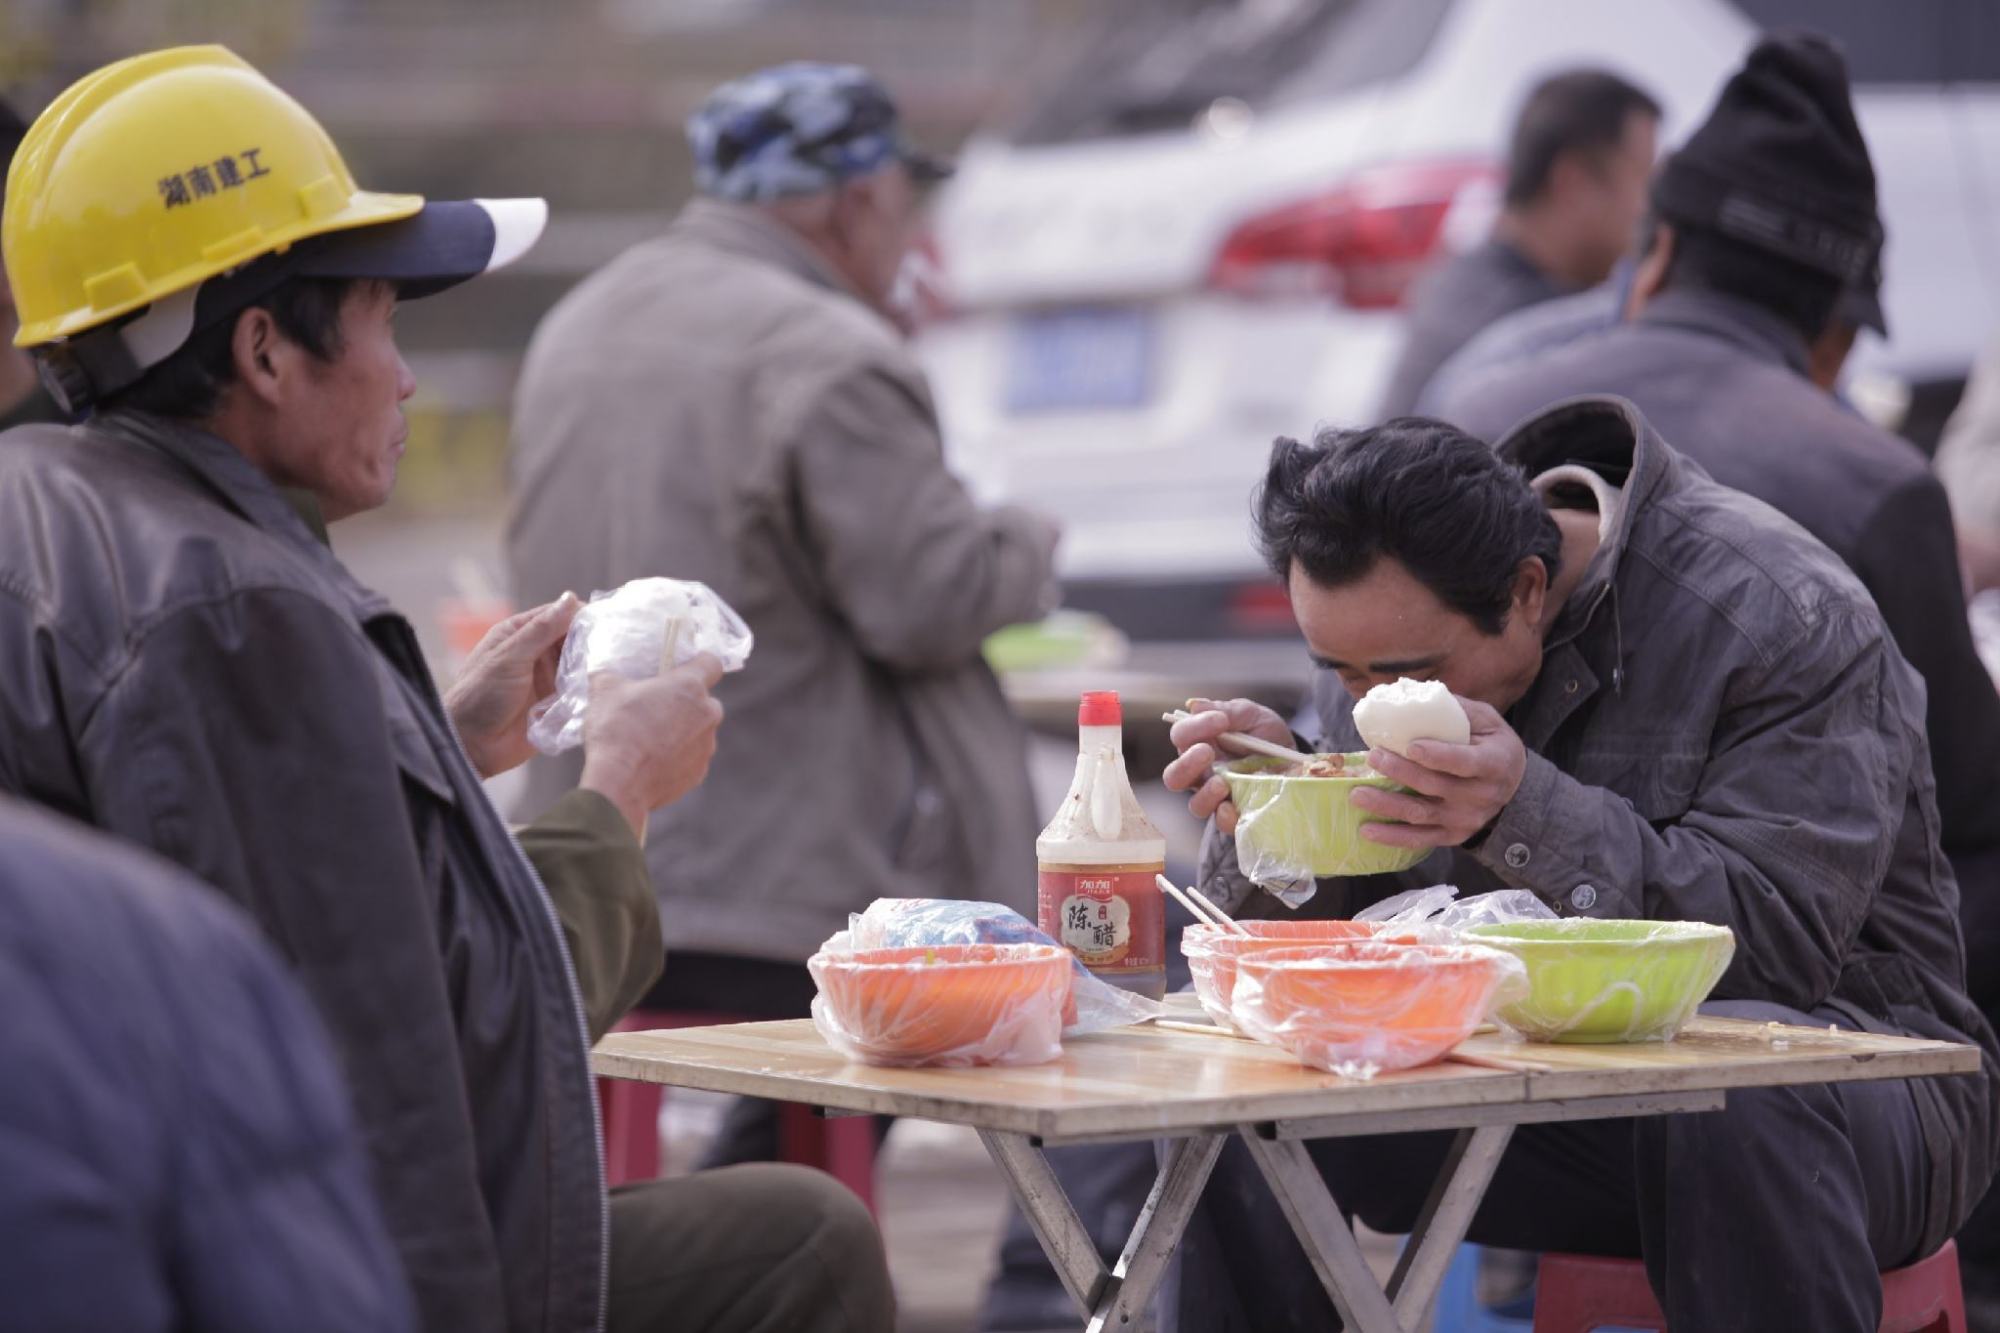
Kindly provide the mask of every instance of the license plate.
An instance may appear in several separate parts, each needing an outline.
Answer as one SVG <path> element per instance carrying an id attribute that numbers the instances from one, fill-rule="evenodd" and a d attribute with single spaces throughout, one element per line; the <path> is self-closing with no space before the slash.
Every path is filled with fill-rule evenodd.
<path id="1" fill-rule="evenodd" d="M 1011 413 L 1126 408 L 1143 405 L 1152 393 L 1154 327 L 1148 311 L 1131 308 L 1078 308 L 1019 316 L 1014 325 L 1004 404 Z"/>

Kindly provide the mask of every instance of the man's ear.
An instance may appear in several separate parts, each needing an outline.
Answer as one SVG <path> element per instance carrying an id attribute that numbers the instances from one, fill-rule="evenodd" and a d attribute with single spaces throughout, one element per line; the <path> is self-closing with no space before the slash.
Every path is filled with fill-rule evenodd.
<path id="1" fill-rule="evenodd" d="M 1539 626 L 1549 590 L 1549 576 L 1547 567 L 1539 557 L 1531 556 L 1522 559 L 1517 566 L 1512 589 L 1512 615 L 1528 626 Z"/>
<path id="2" fill-rule="evenodd" d="M 253 306 L 238 314 L 232 333 L 231 352 L 237 382 L 247 392 L 263 401 L 275 403 L 282 393 L 284 380 L 293 369 L 298 349 L 279 329 L 269 310 Z"/>
<path id="3" fill-rule="evenodd" d="M 1624 319 L 1631 320 L 1663 290 L 1671 267 L 1676 239 L 1673 228 L 1667 222 L 1656 223 L 1648 248 L 1639 260 L 1623 314 Z"/>

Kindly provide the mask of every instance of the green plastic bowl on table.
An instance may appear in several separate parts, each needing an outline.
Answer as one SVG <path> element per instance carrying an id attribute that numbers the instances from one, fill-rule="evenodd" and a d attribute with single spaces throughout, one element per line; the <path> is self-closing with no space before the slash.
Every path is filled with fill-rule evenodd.
<path id="1" fill-rule="evenodd" d="M 1471 926 L 1464 937 L 1516 954 L 1527 966 L 1529 994 L 1499 1009 L 1496 1017 L 1532 1040 L 1565 1043 L 1615 1043 L 1671 1040 L 1721 978 L 1734 953 L 1734 936 L 1728 928 L 1699 922 L 1579 918 Z"/>
<path id="2" fill-rule="evenodd" d="M 1279 772 L 1287 762 L 1273 758 L 1252 758 L 1219 766 L 1241 818 L 1236 836 L 1239 862 L 1256 879 L 1258 866 L 1277 866 L 1294 873 L 1304 869 L 1316 877 L 1389 873 L 1409 869 L 1429 855 L 1429 849 L 1404 849 L 1373 842 L 1359 831 L 1364 822 L 1389 822 L 1349 804 L 1351 792 L 1362 785 L 1404 791 L 1393 780 L 1368 772 L 1367 776 L 1289 777 Z M 1348 764 L 1365 769 L 1366 752 L 1343 756 Z"/>

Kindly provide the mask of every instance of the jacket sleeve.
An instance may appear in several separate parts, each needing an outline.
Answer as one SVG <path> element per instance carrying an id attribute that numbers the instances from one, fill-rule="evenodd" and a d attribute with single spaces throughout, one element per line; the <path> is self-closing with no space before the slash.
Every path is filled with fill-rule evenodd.
<path id="1" fill-rule="evenodd" d="M 615 807 L 601 793 L 574 788 L 537 821 L 517 831 L 518 840 L 536 870 L 557 911 L 583 995 L 591 1042 L 595 1043 L 644 996 L 662 970 L 663 953 L 660 915 L 640 843 Z"/>
<path id="2" fill-rule="evenodd" d="M 1944 847 L 1951 853 L 2000 846 L 2000 743 L 2000 696 L 1973 643 L 1963 593 L 1951 514 L 1946 495 L 1936 479 L 1925 473 L 1885 498 L 1857 544 L 1855 569 L 1871 592 L 1901 652 L 1926 685 L 1926 726 L 1938 788 Z"/>
<path id="3" fill-rule="evenodd" d="M 1652 823 L 1617 792 L 1583 783 L 1531 751 L 1522 785 L 1472 855 L 1511 886 L 1529 889 L 1558 907 L 1610 918 L 1690 919 L 1728 926 L 1738 939 L 1719 997 L 1767 999 L 1807 1011 L 1829 994 L 1885 872 L 1904 815 L 1912 764 L 1920 749 L 1908 700 L 1888 674 L 1904 670 L 1868 615 L 1847 610 L 1830 615 L 1789 647 L 1750 669 L 1729 694 L 1683 814 Z M 1578 904 L 1573 895 L 1585 883 L 1595 890 L 1594 904 Z"/>
<path id="4" fill-rule="evenodd" d="M 892 667 L 909 671 L 962 663 L 978 651 L 985 636 L 1008 624 L 1036 619 L 1054 606 L 1050 524 L 1035 514 L 1012 507 L 981 509 L 946 467 L 934 415 L 919 384 L 884 367 L 873 367 L 848 375 L 823 390 L 802 417 L 792 449 L 795 500 L 808 543 L 821 560 L 821 576 L 865 654 Z"/>

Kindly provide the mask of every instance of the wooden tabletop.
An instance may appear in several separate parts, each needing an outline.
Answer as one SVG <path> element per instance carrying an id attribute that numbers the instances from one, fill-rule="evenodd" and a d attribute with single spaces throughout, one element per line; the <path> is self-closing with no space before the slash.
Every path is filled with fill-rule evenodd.
<path id="1" fill-rule="evenodd" d="M 1165 1135 L 1245 1123 L 1779 1085 L 1966 1073 L 1978 1069 L 1981 1053 L 1970 1045 L 1699 1017 L 1673 1042 L 1614 1046 L 1544 1045 L 1476 1035 L 1460 1049 L 1533 1062 L 1548 1068 L 1525 1073 L 1447 1063 L 1357 1082 L 1302 1067 L 1285 1052 L 1244 1040 L 1145 1026 L 1068 1039 L 1058 1062 L 1022 1067 L 890 1069 L 855 1063 L 831 1050 L 807 1020 L 610 1034 L 593 1052 L 593 1069 L 600 1075 L 789 1101 L 845 1111 L 892 1114 L 1054 1139 Z"/>

